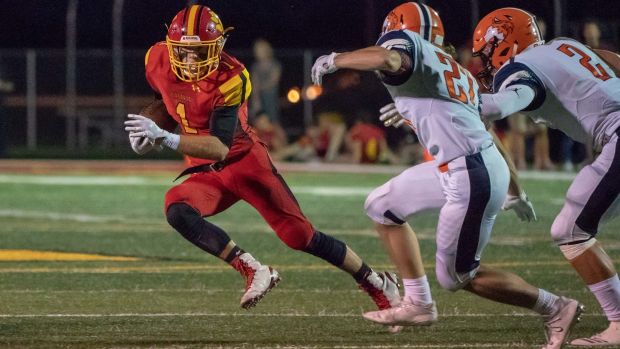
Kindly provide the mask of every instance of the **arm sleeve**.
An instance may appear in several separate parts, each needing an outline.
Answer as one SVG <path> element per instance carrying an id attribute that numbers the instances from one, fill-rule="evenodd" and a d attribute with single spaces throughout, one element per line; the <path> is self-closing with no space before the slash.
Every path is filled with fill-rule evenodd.
<path id="1" fill-rule="evenodd" d="M 213 112 L 210 119 L 210 134 L 216 137 L 229 148 L 232 144 L 236 128 L 239 122 L 238 117 L 238 113 L 241 105 L 247 101 L 251 93 L 251 85 L 248 71 L 244 68 L 240 73 L 234 76 L 219 86 L 220 96 L 217 101 Z"/>
<path id="2" fill-rule="evenodd" d="M 234 135 L 238 121 L 237 115 L 239 110 L 239 106 L 223 106 L 215 108 L 210 120 L 210 134 L 216 137 L 225 145 L 229 148 L 231 147 L 233 141 Z"/>
<path id="3" fill-rule="evenodd" d="M 513 58 L 510 63 L 500 69 L 494 77 L 493 86 L 493 92 L 496 93 L 517 85 L 528 86 L 534 93 L 534 97 L 531 101 L 531 103 L 520 110 L 529 111 L 537 109 L 544 103 L 546 96 L 546 88 L 543 82 L 528 66 L 519 62 L 515 62 Z"/>
<path id="4" fill-rule="evenodd" d="M 534 90 L 529 86 L 525 85 L 515 84 L 494 94 L 481 94 L 481 114 L 484 119 L 491 121 L 501 119 L 520 111 L 525 110 L 534 101 L 536 94 Z"/>
<path id="5" fill-rule="evenodd" d="M 376 45 L 398 52 L 401 58 L 401 67 L 399 71 L 393 73 L 382 71 L 378 72 L 379 78 L 385 83 L 389 85 L 396 86 L 401 85 L 407 81 L 413 72 L 415 65 L 415 44 L 409 35 L 402 31 L 390 31 L 379 38 Z"/>

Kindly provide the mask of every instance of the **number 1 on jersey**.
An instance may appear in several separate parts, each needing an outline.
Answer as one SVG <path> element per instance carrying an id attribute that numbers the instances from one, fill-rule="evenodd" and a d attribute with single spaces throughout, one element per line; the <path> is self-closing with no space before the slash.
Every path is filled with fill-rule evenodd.
<path id="1" fill-rule="evenodd" d="M 179 102 L 176 107 L 176 112 L 179 117 L 180 117 L 183 129 L 186 134 L 196 134 L 198 133 L 196 129 L 189 127 L 189 124 L 186 115 L 185 105 L 184 104 Z"/>

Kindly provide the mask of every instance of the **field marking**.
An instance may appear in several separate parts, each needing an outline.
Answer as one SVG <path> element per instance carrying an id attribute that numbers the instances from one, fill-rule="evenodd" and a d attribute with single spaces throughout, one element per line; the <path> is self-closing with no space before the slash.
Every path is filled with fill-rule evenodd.
<path id="1" fill-rule="evenodd" d="M 119 216 L 92 215 L 88 214 L 78 214 L 42 211 L 36 211 L 12 209 L 0 209 L 0 217 L 15 218 L 41 219 L 54 220 L 66 220 L 89 223 L 105 223 L 125 220 L 125 217 Z"/>
<path id="2" fill-rule="evenodd" d="M 227 313 L 221 312 L 217 313 L 199 312 L 197 313 L 109 313 L 105 314 L 101 313 L 66 313 L 38 314 L 0 314 L 0 318 L 112 318 L 127 317 L 150 318 L 173 317 L 275 317 L 304 318 L 333 318 L 337 317 L 354 318 L 361 317 L 361 313 L 347 312 L 349 313 L 305 313 L 301 312 L 287 313 Z M 475 318 L 498 317 L 510 317 L 537 318 L 541 315 L 534 313 L 521 313 L 515 312 L 513 313 L 447 313 L 445 314 L 441 313 L 439 317 L 456 318 Z M 601 317 L 605 314 L 594 314 L 588 313 L 581 316 L 594 317 Z"/>
<path id="3" fill-rule="evenodd" d="M 0 249 L 0 261 L 137 261 L 142 259 L 135 257 L 110 256 L 95 254 L 48 251 L 26 250 L 16 250 Z"/>
<path id="4" fill-rule="evenodd" d="M 216 265 L 191 264 L 187 265 L 139 266 L 99 267 L 61 267 L 55 268 L 47 267 L 25 268 L 0 268 L 0 274 L 5 273 L 83 273 L 90 274 L 113 273 L 129 273 L 133 272 L 154 273 L 188 272 L 219 272 L 232 270 L 230 266 L 226 265 Z M 515 261 L 503 262 L 485 263 L 485 265 L 496 267 L 524 267 L 547 266 L 568 266 L 568 262 L 561 260 L 553 261 L 533 261 L 519 262 Z M 274 264 L 271 266 L 278 270 L 285 271 L 302 271 L 315 270 L 340 272 L 340 270 L 328 264 L 281 265 L 279 264 Z M 379 264 L 372 267 L 378 270 L 394 268 L 391 264 Z M 424 269 L 433 269 L 436 265 L 433 263 L 424 264 Z M 620 260 L 614 260 L 615 263 L 620 262 Z"/>

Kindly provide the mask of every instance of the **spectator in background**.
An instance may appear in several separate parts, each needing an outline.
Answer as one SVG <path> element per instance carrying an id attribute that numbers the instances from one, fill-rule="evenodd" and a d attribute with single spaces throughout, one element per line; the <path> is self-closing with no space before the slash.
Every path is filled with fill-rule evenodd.
<path id="1" fill-rule="evenodd" d="M 347 133 L 345 138 L 347 146 L 352 154 L 352 162 L 357 163 L 389 163 L 394 164 L 398 162 L 396 158 L 389 148 L 386 141 L 385 130 L 375 125 L 370 122 L 373 118 L 372 114 L 365 110 L 358 112 L 359 117 L 351 128 Z"/>
<path id="2" fill-rule="evenodd" d="M 253 118 L 252 123 L 260 139 L 265 143 L 272 154 L 280 152 L 286 147 L 287 143 L 286 135 L 281 126 L 271 121 L 267 113 L 263 110 L 259 110 Z"/>
<path id="3" fill-rule="evenodd" d="M 340 150 L 344 141 L 346 131 L 346 127 L 342 115 L 336 112 L 324 112 L 318 115 L 318 124 L 307 128 L 305 134 L 295 142 L 278 152 L 270 154 L 274 160 L 280 160 L 301 161 L 305 162 L 312 161 L 319 161 L 332 162 L 340 160 Z"/>
<path id="4" fill-rule="evenodd" d="M 592 48 L 599 49 L 603 49 L 608 50 L 615 51 L 615 48 L 607 42 L 601 40 L 601 30 L 598 21 L 594 19 L 586 19 L 581 28 L 581 33 L 582 39 L 584 43 Z"/>
<path id="5" fill-rule="evenodd" d="M 276 124 L 280 124 L 279 105 L 279 86 L 282 69 L 280 62 L 274 58 L 273 49 L 269 42 L 263 39 L 259 39 L 254 42 L 253 48 L 255 60 L 251 68 L 252 84 L 252 96 L 251 103 L 253 111 L 263 110 L 268 116 L 271 122 Z"/>
<path id="6" fill-rule="evenodd" d="M 7 157 L 7 148 L 6 144 L 8 124 L 8 116 L 5 112 L 3 107 L 4 103 L 4 94 L 13 92 L 14 86 L 12 82 L 5 79 L 4 71 L 0 71 L 0 158 L 3 158 Z"/>

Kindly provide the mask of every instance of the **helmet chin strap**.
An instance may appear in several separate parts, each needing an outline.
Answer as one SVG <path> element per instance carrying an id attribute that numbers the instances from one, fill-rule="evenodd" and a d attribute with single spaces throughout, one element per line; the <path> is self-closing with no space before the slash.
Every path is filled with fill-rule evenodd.
<path id="1" fill-rule="evenodd" d="M 516 41 L 513 45 L 513 49 L 511 55 L 510 59 L 511 58 L 512 58 L 516 56 L 517 52 L 519 46 L 517 42 Z"/>

